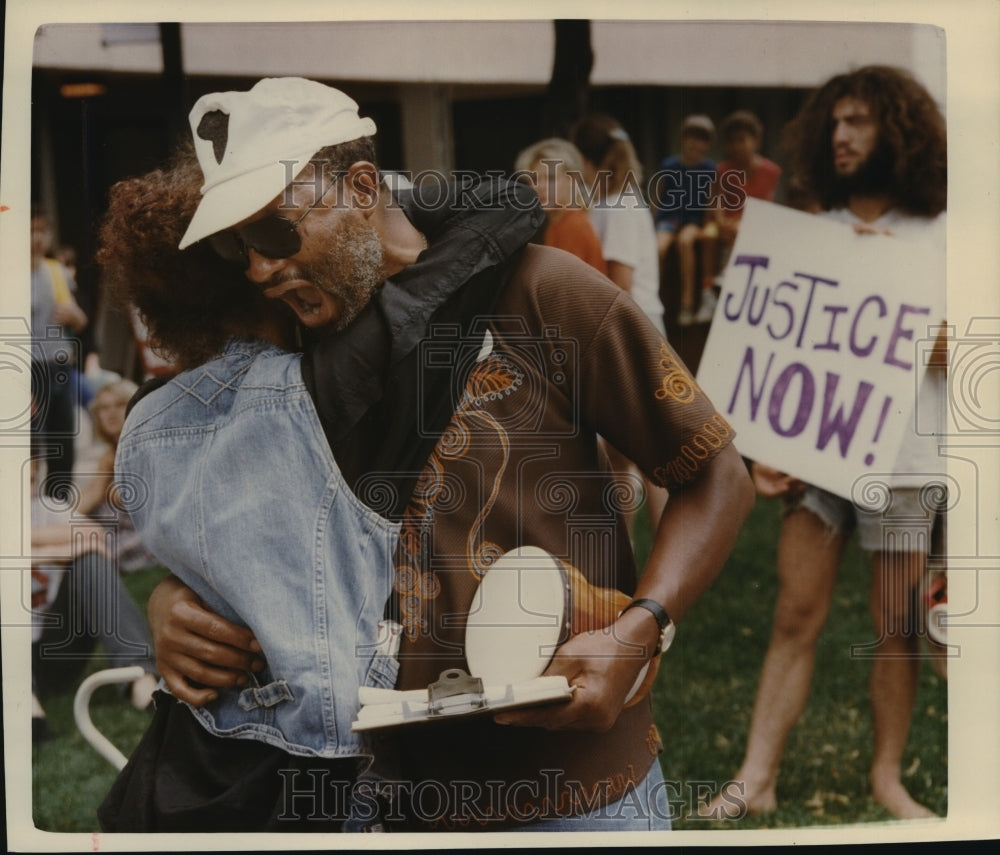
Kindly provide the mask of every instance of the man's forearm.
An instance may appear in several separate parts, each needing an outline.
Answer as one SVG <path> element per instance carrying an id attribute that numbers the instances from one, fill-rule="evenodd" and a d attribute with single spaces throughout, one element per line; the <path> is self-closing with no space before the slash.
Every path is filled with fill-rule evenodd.
<path id="1" fill-rule="evenodd" d="M 743 461 L 734 447 L 729 446 L 710 462 L 705 472 L 692 484 L 683 490 L 672 492 L 655 536 L 648 562 L 636 591 L 636 597 L 647 597 L 664 605 L 673 619 L 678 620 L 692 607 L 717 576 L 733 548 L 739 531 L 753 505 L 754 489 Z"/>

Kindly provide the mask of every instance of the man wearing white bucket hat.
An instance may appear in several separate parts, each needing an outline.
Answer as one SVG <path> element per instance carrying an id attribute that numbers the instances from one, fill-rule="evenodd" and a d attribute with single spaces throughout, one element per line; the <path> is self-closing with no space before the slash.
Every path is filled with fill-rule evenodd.
<path id="1" fill-rule="evenodd" d="M 250 634 L 189 602 L 185 619 L 160 634 L 167 684 L 182 700 L 207 704 L 195 713 L 221 736 L 238 731 L 291 753 L 329 756 L 363 752 L 338 730 L 359 683 L 418 690 L 452 667 L 465 667 L 461 632 L 479 582 L 498 555 L 524 545 L 538 546 L 576 568 L 591 586 L 620 589 L 635 598 L 607 632 L 583 632 L 563 643 L 548 669 L 575 687 L 566 704 L 408 731 L 375 746 L 375 755 L 394 762 L 389 816 L 410 830 L 657 829 L 669 821 L 649 698 L 622 711 L 629 690 L 671 622 L 686 612 L 719 571 L 752 500 L 747 474 L 726 426 L 655 329 L 605 278 L 564 254 L 524 244 L 524 199 L 509 185 L 505 215 L 482 189 L 446 205 L 446 215 L 421 207 L 421 192 L 390 194 L 357 134 L 370 133 L 348 98 L 315 83 L 294 80 L 263 81 L 247 93 L 219 93 L 199 100 L 190 118 L 205 184 L 202 199 L 181 243 L 185 253 L 212 251 L 271 298 L 281 299 L 305 329 L 320 331 L 301 359 L 241 343 L 141 400 L 129 418 L 117 466 L 142 475 L 151 495 L 132 515 L 154 551 L 221 617 L 249 627 L 267 664 L 250 689 L 232 690 L 248 678 Z M 598 433 L 619 445 L 659 483 L 675 491 L 640 581 L 596 439 Z M 381 585 L 403 635 L 397 664 L 357 655 L 376 635 L 370 621 Z M 276 542 L 285 557 L 305 548 L 326 569 L 323 586 L 294 589 L 293 573 L 265 563 Z M 330 653 L 316 668 L 343 667 L 319 689 L 296 674 L 317 646 Z M 388 575 L 376 553 L 344 555 L 343 539 L 394 544 Z M 140 306 L 152 331 L 170 348 L 163 310 L 149 297 Z M 307 718 L 304 712 L 325 690 L 333 699 L 333 716 Z M 292 818 L 304 788 L 319 786 L 307 774 L 290 781 L 295 798 L 283 806 Z M 354 494 L 332 514 L 330 486 L 344 481 Z M 399 524 L 372 541 L 373 510 Z M 263 332 L 232 323 L 214 344 Z M 294 411 L 275 393 L 299 373 Z M 422 796 L 438 785 L 446 792 L 434 805 Z M 284 720 L 283 743 L 267 729 Z M 223 443 L 222 422 L 241 443 Z M 334 454 L 324 464 L 317 434 Z M 143 302 L 145 284 L 136 284 L 131 297 Z M 220 276 L 236 300 L 236 281 Z M 197 689 L 183 675 L 218 689 Z M 642 806 L 626 815 L 630 795 Z M 211 299 L 198 287 L 189 300 Z M 330 613 L 343 600 L 348 614 Z"/>

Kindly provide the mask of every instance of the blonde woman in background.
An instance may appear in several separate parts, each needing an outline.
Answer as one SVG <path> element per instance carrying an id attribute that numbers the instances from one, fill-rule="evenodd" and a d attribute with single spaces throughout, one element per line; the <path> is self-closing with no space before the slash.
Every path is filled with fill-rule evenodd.
<path id="1" fill-rule="evenodd" d="M 660 299 L 655 230 L 651 212 L 641 192 L 642 169 L 628 134 L 617 121 L 607 116 L 594 114 L 583 118 L 574 128 L 571 135 L 573 142 L 584 158 L 583 169 L 593 202 L 588 213 L 600 239 L 610 278 L 631 296 L 665 337 L 663 304 Z"/>
<path id="2" fill-rule="evenodd" d="M 515 162 L 517 177 L 525 180 L 535 189 L 547 218 L 543 244 L 570 252 L 607 276 L 608 270 L 600 239 L 585 210 L 584 166 L 583 158 L 578 149 L 568 140 L 553 137 L 536 142 L 519 153 Z"/>

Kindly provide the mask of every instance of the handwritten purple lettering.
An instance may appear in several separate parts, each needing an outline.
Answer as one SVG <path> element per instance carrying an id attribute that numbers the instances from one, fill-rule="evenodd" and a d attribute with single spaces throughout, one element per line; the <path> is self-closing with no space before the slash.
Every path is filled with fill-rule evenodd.
<path id="1" fill-rule="evenodd" d="M 842 300 L 834 302 L 829 299 L 840 285 L 838 280 L 812 273 L 797 271 L 787 280 L 782 280 L 773 286 L 763 281 L 762 271 L 767 271 L 770 264 L 769 256 L 744 254 L 736 257 L 732 266 L 747 269 L 741 287 L 727 293 L 723 302 L 722 315 L 726 321 L 765 329 L 771 341 L 779 342 L 794 336 L 794 347 L 801 350 L 840 352 L 844 350 L 858 358 L 880 357 L 885 364 L 908 372 L 914 364 L 900 353 L 903 343 L 913 341 L 916 329 L 912 315 L 930 316 L 930 307 L 902 303 L 892 312 L 882 296 L 870 295 L 854 305 Z M 893 319 L 891 329 L 881 322 L 891 315 Z"/>
<path id="2" fill-rule="evenodd" d="M 875 388 L 871 382 L 860 380 L 855 389 L 842 389 L 842 376 L 834 372 L 825 371 L 817 417 L 817 381 L 812 369 L 803 362 L 793 362 L 785 366 L 770 383 L 770 379 L 777 353 L 771 352 L 761 361 L 753 347 L 748 346 L 744 353 L 727 411 L 730 416 L 742 409 L 744 397 L 749 421 L 757 422 L 764 401 L 767 421 L 774 434 L 787 438 L 799 436 L 815 422 L 815 448 L 822 452 L 834 439 L 840 458 L 847 458 L 861 422 L 868 412 Z M 873 440 L 877 442 L 892 399 L 887 395 L 881 405 Z M 875 459 L 870 453 L 865 461 L 870 465 Z"/>

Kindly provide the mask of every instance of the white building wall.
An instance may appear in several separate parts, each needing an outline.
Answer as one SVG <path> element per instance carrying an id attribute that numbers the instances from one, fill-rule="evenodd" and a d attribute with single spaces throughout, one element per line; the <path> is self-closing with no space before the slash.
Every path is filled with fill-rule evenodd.
<path id="1" fill-rule="evenodd" d="M 394 22 L 242 23 L 192 23 L 182 25 L 184 65 L 189 74 L 249 76 L 296 75 L 375 82 L 546 85 L 553 60 L 553 24 L 549 21 L 472 21 Z M 874 62 L 909 67 L 941 102 L 946 88 L 943 31 L 924 25 L 852 22 L 808 23 L 742 22 L 596 21 L 592 29 L 595 63 L 591 80 L 594 85 L 779 86 L 812 86 L 847 68 Z M 36 66 L 158 72 L 162 68 L 158 41 L 106 43 L 125 31 L 96 24 L 68 24 L 43 27 L 36 40 Z"/>

